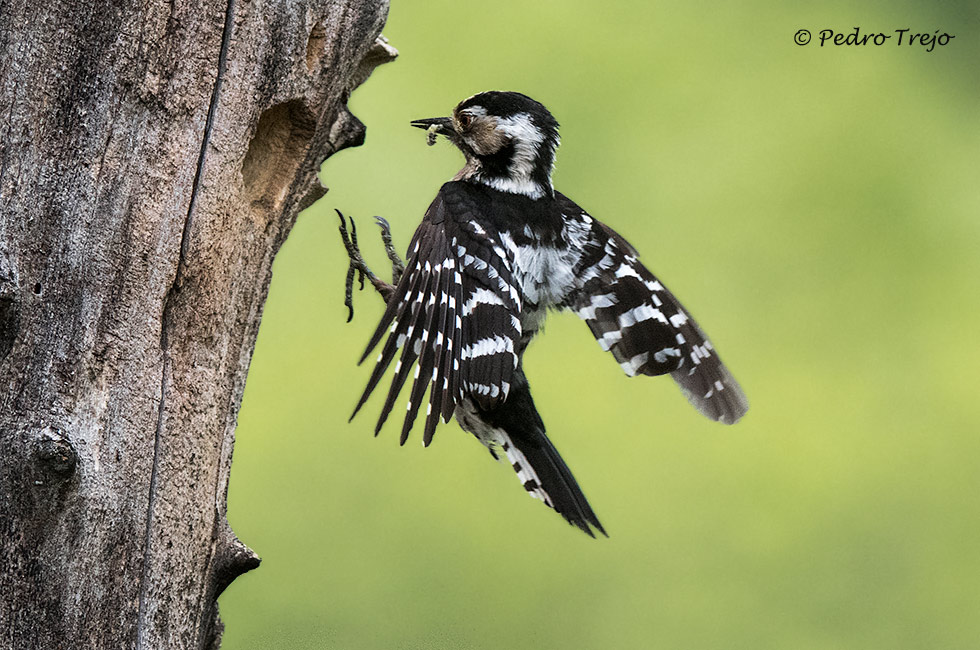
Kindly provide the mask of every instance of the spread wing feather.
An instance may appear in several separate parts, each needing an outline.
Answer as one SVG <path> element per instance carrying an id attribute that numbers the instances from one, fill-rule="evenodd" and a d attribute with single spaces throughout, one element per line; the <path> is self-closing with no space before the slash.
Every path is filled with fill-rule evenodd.
<path id="1" fill-rule="evenodd" d="M 748 402 L 741 388 L 723 363 L 708 338 L 680 302 L 639 260 L 635 249 L 613 230 L 591 217 L 564 196 L 566 212 L 591 224 L 590 239 L 577 271 L 578 286 L 568 303 L 588 325 L 602 348 L 611 352 L 628 375 L 659 375 L 669 373 L 695 408 L 711 419 L 730 424 L 741 418 L 748 409 Z"/>
<path id="2" fill-rule="evenodd" d="M 492 409 L 506 398 L 517 363 L 516 342 L 520 340 L 520 298 L 512 283 L 510 263 L 498 254 L 500 245 L 481 226 L 472 206 L 454 196 L 440 193 L 428 210 L 411 243 L 407 267 L 361 359 L 362 363 L 388 333 L 367 385 L 353 413 L 357 413 L 380 382 L 390 364 L 401 350 L 376 428 L 379 433 L 414 367 L 414 375 L 400 437 L 403 445 L 416 421 L 426 390 L 429 394 L 423 437 L 424 444 L 430 444 L 440 417 L 448 423 L 458 403 L 467 396 L 483 409 Z"/>

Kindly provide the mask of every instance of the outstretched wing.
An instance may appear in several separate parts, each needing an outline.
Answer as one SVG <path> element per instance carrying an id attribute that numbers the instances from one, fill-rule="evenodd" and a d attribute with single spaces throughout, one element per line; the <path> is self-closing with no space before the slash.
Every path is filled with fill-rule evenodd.
<path id="1" fill-rule="evenodd" d="M 403 445 L 418 414 L 426 389 L 431 386 L 423 440 L 426 445 L 430 443 L 440 416 L 448 422 L 461 399 L 466 395 L 484 409 L 492 409 L 506 398 L 518 360 L 516 345 L 520 338 L 520 296 L 512 282 L 511 267 L 498 241 L 480 225 L 481 215 L 454 183 L 444 184 L 412 239 L 406 270 L 388 303 L 383 316 L 362 357 L 362 363 L 388 332 L 373 372 L 353 414 L 361 408 L 396 355 L 401 352 L 375 432 L 379 433 L 414 365 L 414 377 L 401 434 Z"/>
<path id="2" fill-rule="evenodd" d="M 711 419 L 730 424 L 741 418 L 748 409 L 748 402 L 743 392 L 700 327 L 671 292 L 640 262 L 634 248 L 612 229 L 591 217 L 562 195 L 564 213 L 592 225 L 577 273 L 579 285 L 568 303 L 588 325 L 602 348 L 611 352 L 628 375 L 658 375 L 670 373 L 690 402 L 702 413 Z"/>

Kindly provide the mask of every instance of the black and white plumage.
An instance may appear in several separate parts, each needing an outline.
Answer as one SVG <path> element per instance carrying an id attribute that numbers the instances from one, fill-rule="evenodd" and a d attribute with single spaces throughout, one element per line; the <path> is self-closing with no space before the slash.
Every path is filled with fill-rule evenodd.
<path id="1" fill-rule="evenodd" d="M 605 532 L 563 460 L 549 440 L 532 399 L 522 364 L 524 351 L 541 326 L 548 308 L 572 309 L 587 323 L 602 348 L 611 352 L 628 375 L 671 375 L 696 409 L 712 419 L 730 424 L 741 418 L 749 407 L 745 396 L 696 322 L 674 297 L 638 260 L 637 252 L 623 238 L 551 187 L 551 172 L 558 141 L 558 124 L 543 105 L 519 93 L 490 91 L 469 98 L 458 105 L 450 117 L 414 121 L 413 125 L 447 137 L 466 155 L 466 166 L 437 194 L 412 240 L 404 273 L 394 288 L 386 284 L 387 307 L 361 361 L 384 340 L 375 366 L 354 414 L 361 408 L 394 360 L 394 374 L 375 432 L 389 416 L 400 390 L 413 376 L 400 440 L 405 443 L 429 388 L 423 435 L 424 444 L 430 444 L 439 420 L 455 419 L 491 449 L 505 453 L 527 491 L 587 533 Z M 350 258 L 366 270 L 358 254 Z"/>

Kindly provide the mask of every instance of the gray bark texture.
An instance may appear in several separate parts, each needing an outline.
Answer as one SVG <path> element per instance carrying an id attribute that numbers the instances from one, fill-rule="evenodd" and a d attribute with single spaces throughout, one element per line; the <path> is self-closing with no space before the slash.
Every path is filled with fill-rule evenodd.
<path id="1" fill-rule="evenodd" d="M 347 97 L 375 66 L 396 56 L 380 35 L 387 13 L 387 0 L 77 0 L 71 3 L 0 0 L 0 649 L 217 648 L 222 633 L 215 599 L 236 576 L 258 565 L 259 558 L 234 536 L 226 520 L 226 496 L 236 417 L 276 254 L 300 211 L 326 192 L 316 176 L 322 160 L 340 149 L 362 143 L 365 128 L 346 110 Z"/>

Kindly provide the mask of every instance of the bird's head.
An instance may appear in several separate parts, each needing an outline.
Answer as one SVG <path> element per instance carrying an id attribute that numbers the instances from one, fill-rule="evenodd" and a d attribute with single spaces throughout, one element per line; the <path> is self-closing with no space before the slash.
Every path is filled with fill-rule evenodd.
<path id="1" fill-rule="evenodd" d="M 551 176 L 556 149 L 559 143 L 558 123 L 543 105 L 527 96 L 514 92 L 488 91 L 472 96 L 456 106 L 451 117 L 431 118 L 412 121 L 413 126 L 426 129 L 432 134 L 444 135 L 460 149 L 466 158 L 466 165 L 455 178 L 474 180 L 503 191 L 525 195 L 535 199 L 553 195 Z"/>

